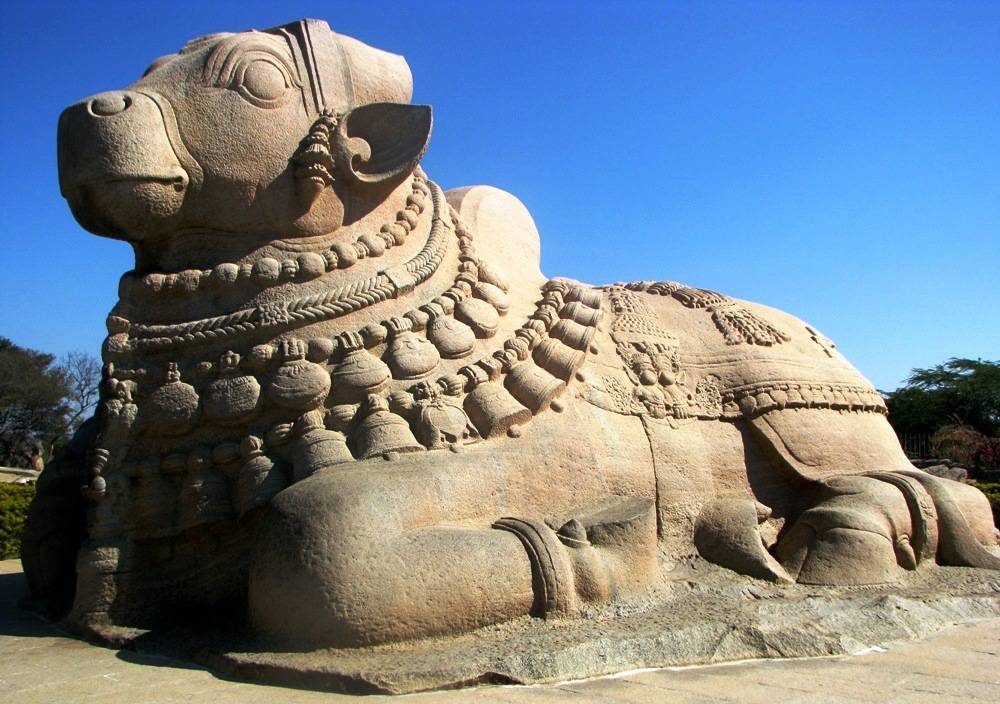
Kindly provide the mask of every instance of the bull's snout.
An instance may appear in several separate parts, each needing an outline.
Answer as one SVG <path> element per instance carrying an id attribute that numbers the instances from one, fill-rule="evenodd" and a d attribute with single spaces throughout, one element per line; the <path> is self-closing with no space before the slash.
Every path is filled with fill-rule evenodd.
<path id="1" fill-rule="evenodd" d="M 60 118 L 58 135 L 60 179 L 64 196 L 69 197 L 72 189 L 81 185 L 129 179 L 161 181 L 173 185 L 186 186 L 188 177 L 177 156 L 169 138 L 160 106 L 149 94 L 127 91 L 117 91 L 94 95 L 66 109 Z"/>
<path id="2" fill-rule="evenodd" d="M 128 239 L 142 239 L 179 211 L 190 182 L 188 171 L 181 164 L 174 142 L 178 141 L 173 116 L 160 98 L 139 91 L 116 91 L 99 94 L 83 100 L 66 109 L 60 117 L 58 131 L 58 153 L 60 189 L 80 223 L 92 232 Z"/>

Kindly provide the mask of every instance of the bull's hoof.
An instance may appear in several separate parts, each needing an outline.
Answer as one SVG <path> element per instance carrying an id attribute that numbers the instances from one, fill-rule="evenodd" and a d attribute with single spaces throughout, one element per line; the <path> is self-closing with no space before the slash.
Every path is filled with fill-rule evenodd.
<path id="1" fill-rule="evenodd" d="M 774 582 L 793 582 L 784 568 L 768 553 L 757 526 L 766 515 L 762 516 L 759 505 L 752 501 L 743 499 L 719 499 L 708 504 L 701 512 L 695 526 L 694 541 L 700 555 L 711 562 L 746 575 Z"/>
<path id="2" fill-rule="evenodd" d="M 531 560 L 536 596 L 533 612 L 539 616 L 576 614 L 581 603 L 596 604 L 607 603 L 616 597 L 636 593 L 651 584 L 658 574 L 656 522 L 653 501 L 644 498 L 610 496 L 574 512 L 571 516 L 543 521 L 505 517 L 493 523 L 495 528 L 511 532 L 519 537 Z"/>

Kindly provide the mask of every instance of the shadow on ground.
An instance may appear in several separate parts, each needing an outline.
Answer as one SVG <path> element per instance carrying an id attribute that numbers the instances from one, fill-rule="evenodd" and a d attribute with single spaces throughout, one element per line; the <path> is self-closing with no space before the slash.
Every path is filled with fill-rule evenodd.
<path id="1" fill-rule="evenodd" d="M 39 615 L 21 606 L 28 594 L 27 584 L 22 572 L 14 573 L 0 573 L 0 635 L 5 635 L 21 637 L 48 637 L 65 635 L 59 630 Z"/>

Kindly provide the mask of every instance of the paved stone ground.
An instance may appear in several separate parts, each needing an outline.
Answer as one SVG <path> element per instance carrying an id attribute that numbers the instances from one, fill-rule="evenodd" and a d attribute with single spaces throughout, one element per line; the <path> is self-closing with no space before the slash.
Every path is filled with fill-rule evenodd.
<path id="1" fill-rule="evenodd" d="M 865 655 L 816 659 L 749 662 L 727 665 L 635 672 L 612 677 L 548 686 L 516 687 L 489 687 L 392 697 L 374 696 L 358 697 L 263 686 L 224 680 L 201 668 L 153 656 L 96 647 L 68 637 L 44 621 L 15 607 L 25 588 L 19 561 L 0 562 L 0 701 L 10 704 L 46 703 L 161 704 L 176 702 L 209 702 L 213 704 L 345 704 L 373 704 L 390 701 L 396 704 L 455 704 L 463 702 L 542 704 L 548 702 L 669 703 L 739 702 L 769 704 L 875 702 L 899 703 L 1000 702 L 1000 619 L 957 627 L 917 643 L 893 644 Z"/>
<path id="2" fill-rule="evenodd" d="M 32 482 L 36 480 L 40 473 L 34 471 L 15 468 L 4 467 L 0 467 L 0 483 L 12 483 L 26 480 Z"/>

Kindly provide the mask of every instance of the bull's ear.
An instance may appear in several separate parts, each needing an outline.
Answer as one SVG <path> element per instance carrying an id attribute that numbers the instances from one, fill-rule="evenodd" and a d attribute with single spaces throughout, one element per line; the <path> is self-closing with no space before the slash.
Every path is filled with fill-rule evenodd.
<path id="1" fill-rule="evenodd" d="M 375 184 L 387 181 L 410 172 L 418 164 L 428 145 L 432 126 L 431 106 L 394 103 L 371 103 L 356 107 L 342 117 L 337 127 L 335 162 L 346 177 L 362 183 Z"/>

